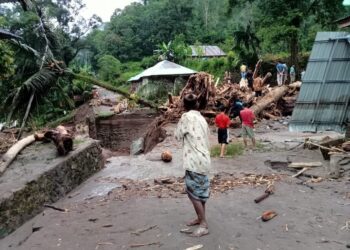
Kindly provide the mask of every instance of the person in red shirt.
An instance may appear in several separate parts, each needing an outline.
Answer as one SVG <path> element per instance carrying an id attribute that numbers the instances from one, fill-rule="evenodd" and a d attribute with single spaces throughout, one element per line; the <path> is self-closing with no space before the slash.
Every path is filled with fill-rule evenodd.
<path id="1" fill-rule="evenodd" d="M 226 144 L 228 144 L 228 128 L 231 122 L 229 117 L 224 113 L 225 107 L 222 106 L 220 109 L 221 113 L 216 116 L 215 119 L 215 123 L 218 128 L 218 143 L 222 145 L 221 146 L 220 157 L 224 157 L 225 149 Z"/>
<path id="2" fill-rule="evenodd" d="M 256 143 L 255 139 L 254 130 L 253 132 L 254 127 L 254 123 L 255 116 L 253 111 L 247 107 L 246 103 L 243 104 L 244 108 L 244 109 L 240 111 L 240 113 L 242 121 L 242 134 L 245 147 L 247 148 L 247 137 L 249 137 L 252 141 L 253 148 L 255 148 Z"/>

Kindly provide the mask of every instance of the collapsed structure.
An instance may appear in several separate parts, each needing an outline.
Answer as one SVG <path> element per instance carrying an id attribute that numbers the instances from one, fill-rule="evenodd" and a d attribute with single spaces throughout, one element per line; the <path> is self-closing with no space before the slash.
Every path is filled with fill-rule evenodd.
<path id="1" fill-rule="evenodd" d="M 350 110 L 349 106 L 350 98 L 350 34 L 345 32 L 319 32 L 316 37 L 307 67 L 301 90 L 294 109 L 292 119 L 289 126 L 291 131 L 319 131 L 332 130 L 340 132 L 344 131 L 347 125 L 349 130 L 350 114 Z"/>

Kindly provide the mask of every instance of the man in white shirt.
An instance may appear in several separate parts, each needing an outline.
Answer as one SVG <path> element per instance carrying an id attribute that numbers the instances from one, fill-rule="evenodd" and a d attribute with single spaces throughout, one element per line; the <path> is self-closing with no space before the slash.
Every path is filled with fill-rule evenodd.
<path id="1" fill-rule="evenodd" d="M 186 171 L 185 177 L 186 189 L 188 196 L 192 203 L 196 212 L 198 218 L 188 223 L 187 226 L 192 226 L 199 225 L 197 229 L 191 233 L 191 236 L 199 237 L 209 233 L 208 226 L 205 215 L 205 205 L 210 193 L 209 187 L 210 183 L 208 176 L 210 168 L 210 154 L 208 134 L 209 136 L 209 130 L 207 122 L 197 109 L 198 108 L 197 97 L 192 94 L 187 94 L 184 99 L 184 106 L 187 112 L 182 115 L 175 131 L 175 135 L 176 139 L 183 142 L 183 167 Z"/>

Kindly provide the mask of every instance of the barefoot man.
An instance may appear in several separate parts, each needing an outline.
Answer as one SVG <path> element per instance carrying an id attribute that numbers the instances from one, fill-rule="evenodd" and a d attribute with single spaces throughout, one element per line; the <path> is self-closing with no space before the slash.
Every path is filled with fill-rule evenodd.
<path id="1" fill-rule="evenodd" d="M 189 94 L 184 97 L 184 106 L 187 112 L 182 115 L 175 131 L 175 135 L 176 139 L 183 142 L 183 166 L 186 171 L 185 176 L 185 181 L 187 194 L 193 205 L 197 215 L 196 219 L 188 223 L 187 226 L 199 226 L 191 234 L 191 236 L 199 237 L 209 233 L 208 226 L 205 215 L 205 206 L 206 202 L 209 197 L 209 189 L 210 183 L 207 175 L 210 169 L 210 156 L 208 134 L 209 136 L 209 130 L 207 122 L 197 109 L 198 105 L 196 96 L 192 94 Z"/>

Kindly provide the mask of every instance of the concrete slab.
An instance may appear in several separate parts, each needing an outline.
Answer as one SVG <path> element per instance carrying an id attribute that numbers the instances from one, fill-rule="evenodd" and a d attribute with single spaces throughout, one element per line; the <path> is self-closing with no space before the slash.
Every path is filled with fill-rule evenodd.
<path id="1" fill-rule="evenodd" d="M 0 178 L 0 238 L 6 235 L 15 229 L 23 223 L 43 210 L 43 204 L 54 202 L 61 198 L 70 191 L 94 173 L 101 169 L 103 164 L 101 149 L 97 141 L 88 139 L 75 145 L 74 150 L 64 157 L 58 157 L 56 147 L 51 143 L 45 143 L 37 142 L 23 150 Z"/>

